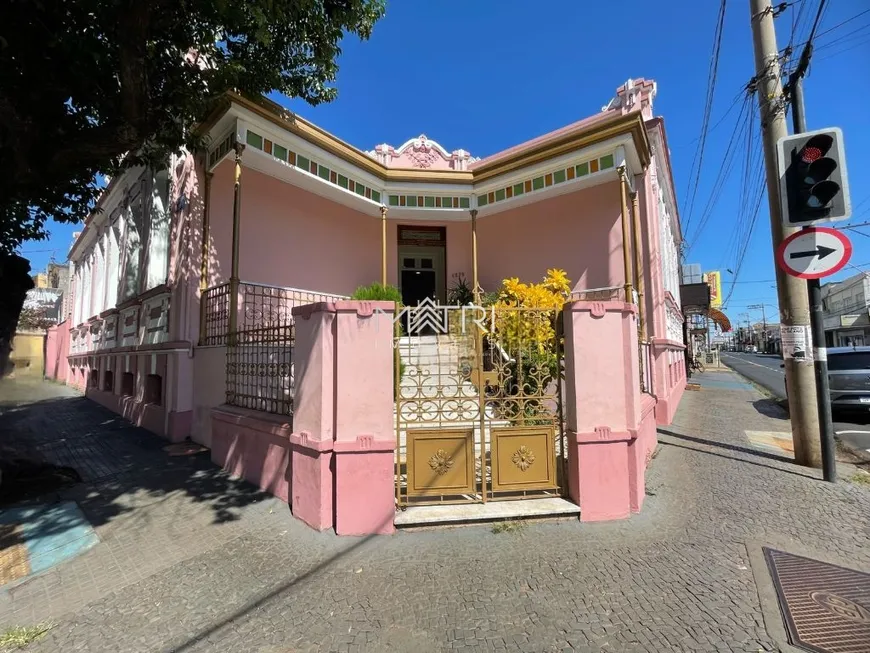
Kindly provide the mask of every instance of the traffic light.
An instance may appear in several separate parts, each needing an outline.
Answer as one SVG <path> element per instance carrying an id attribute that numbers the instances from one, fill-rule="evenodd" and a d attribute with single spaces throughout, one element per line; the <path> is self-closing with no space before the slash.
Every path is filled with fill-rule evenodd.
<path id="1" fill-rule="evenodd" d="M 784 137 L 777 144 L 780 181 L 780 200 L 784 224 L 791 226 L 802 226 L 847 219 L 852 214 L 848 189 L 842 132 L 836 127 Z"/>

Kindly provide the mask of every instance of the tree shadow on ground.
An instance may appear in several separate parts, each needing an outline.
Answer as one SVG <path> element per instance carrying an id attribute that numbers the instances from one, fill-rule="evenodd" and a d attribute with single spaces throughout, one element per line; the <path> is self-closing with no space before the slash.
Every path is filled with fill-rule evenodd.
<path id="1" fill-rule="evenodd" d="M 803 473 L 794 470 L 767 464 L 752 460 L 710 451 L 688 445 L 671 442 L 661 442 L 666 446 L 670 446 L 706 454 L 720 458 L 731 460 L 765 468 L 779 472 L 786 473 L 808 479 L 819 480 L 810 473 Z M 794 463 L 790 459 L 789 462 Z"/>
<path id="2" fill-rule="evenodd" d="M 714 440 L 710 440 L 678 433 L 674 431 L 659 427 L 658 432 L 669 436 L 703 445 L 715 447 L 747 454 L 758 457 L 786 463 L 793 464 L 794 460 L 785 456 L 775 454 L 748 447 L 730 444 Z M 738 460 L 746 460 L 744 459 L 735 459 Z"/>
<path id="3" fill-rule="evenodd" d="M 76 501 L 93 527 L 102 526 L 123 515 L 139 512 L 134 518 L 149 519 L 146 508 L 180 495 L 195 503 L 207 505 L 211 512 L 211 523 L 218 524 L 240 519 L 244 508 L 273 496 L 249 483 L 233 477 L 211 462 L 209 451 L 187 456 L 171 456 L 163 449 L 169 442 L 139 427 L 88 399 L 79 396 L 53 398 L 25 404 L 0 404 L 0 456 L 7 460 L 13 455 L 43 469 L 47 467 L 71 468 L 79 474 L 82 482 L 55 482 L 57 475 L 45 474 L 25 487 L 9 487 L 4 477 L 2 486 L 8 486 L 0 496 L 0 507 L 9 507 L 14 501 L 18 507 L 30 504 L 43 505 L 69 500 Z M 59 520 L 45 522 L 40 535 L 60 534 L 75 525 Z"/>
<path id="4" fill-rule="evenodd" d="M 751 401 L 753 408 L 759 413 L 765 416 L 781 420 L 788 420 L 789 418 L 788 412 L 783 407 L 779 400 L 767 398 Z"/>

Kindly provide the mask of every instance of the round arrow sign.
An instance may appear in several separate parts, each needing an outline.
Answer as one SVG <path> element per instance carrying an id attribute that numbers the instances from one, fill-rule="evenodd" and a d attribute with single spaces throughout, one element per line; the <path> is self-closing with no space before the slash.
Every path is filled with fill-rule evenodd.
<path id="1" fill-rule="evenodd" d="M 848 262 L 852 253 L 852 245 L 846 236 L 839 230 L 825 227 L 810 227 L 802 230 L 786 238 L 778 247 L 776 251 L 777 265 L 789 275 L 804 279 L 817 279 L 832 275 L 841 270 Z"/>

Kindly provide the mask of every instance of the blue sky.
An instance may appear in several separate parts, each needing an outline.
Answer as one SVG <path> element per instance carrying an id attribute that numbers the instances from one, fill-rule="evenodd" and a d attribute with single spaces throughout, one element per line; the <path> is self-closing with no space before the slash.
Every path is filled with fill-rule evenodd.
<path id="1" fill-rule="evenodd" d="M 339 97 L 334 103 L 313 108 L 300 101 L 277 98 L 296 112 L 364 150 L 384 142 L 397 145 L 423 132 L 449 150 L 464 148 L 476 156 L 486 156 L 599 111 L 628 77 L 654 79 L 659 85 L 654 111 L 665 118 L 683 222 L 687 223 L 687 190 L 703 112 L 718 1 L 671 0 L 652 3 L 629 0 L 618 5 L 564 0 L 536 4 L 532 12 L 528 0 L 392 0 L 369 41 L 345 40 L 338 81 Z M 722 269 L 725 295 L 729 294 L 733 277 L 726 269 L 737 271 L 736 245 L 744 239 L 732 237 L 740 214 L 742 165 L 749 139 L 736 139 L 732 173 L 699 234 L 698 228 L 736 125 L 741 103 L 731 105 L 754 73 L 748 0 L 728 0 L 712 115 L 703 164 L 688 233 L 691 247 L 686 261 L 701 263 L 705 270 Z M 839 126 L 844 130 L 853 205 L 859 205 L 852 222 L 870 221 L 870 158 L 858 154 L 870 150 L 870 131 L 864 122 L 870 98 L 864 78 L 870 66 L 870 12 L 817 38 L 815 58 L 805 85 L 808 128 Z M 767 203 L 765 196 L 726 311 L 734 322 L 750 303 L 777 304 Z M 53 225 L 51 241 L 25 244 L 21 251 L 41 270 L 53 252 L 58 261 L 64 259 L 76 227 Z M 776 20 L 779 48 L 787 46 L 800 5 L 805 5 L 794 42 L 805 41 L 818 0 L 798 0 Z M 869 9 L 865 0 L 831 0 L 817 32 L 821 33 Z M 865 236 L 850 231 L 854 247 L 853 263 L 870 270 L 870 229 Z M 757 102 L 749 104 L 757 135 Z M 856 273 L 851 267 L 835 278 Z"/>

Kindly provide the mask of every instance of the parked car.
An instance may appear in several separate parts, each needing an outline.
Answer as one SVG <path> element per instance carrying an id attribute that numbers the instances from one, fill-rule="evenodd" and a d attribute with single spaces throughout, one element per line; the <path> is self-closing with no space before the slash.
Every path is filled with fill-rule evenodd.
<path id="1" fill-rule="evenodd" d="M 836 347 L 827 349 L 830 397 L 832 411 L 870 411 L 870 345 L 860 347 Z M 789 391 L 786 384 L 786 396 Z"/>

